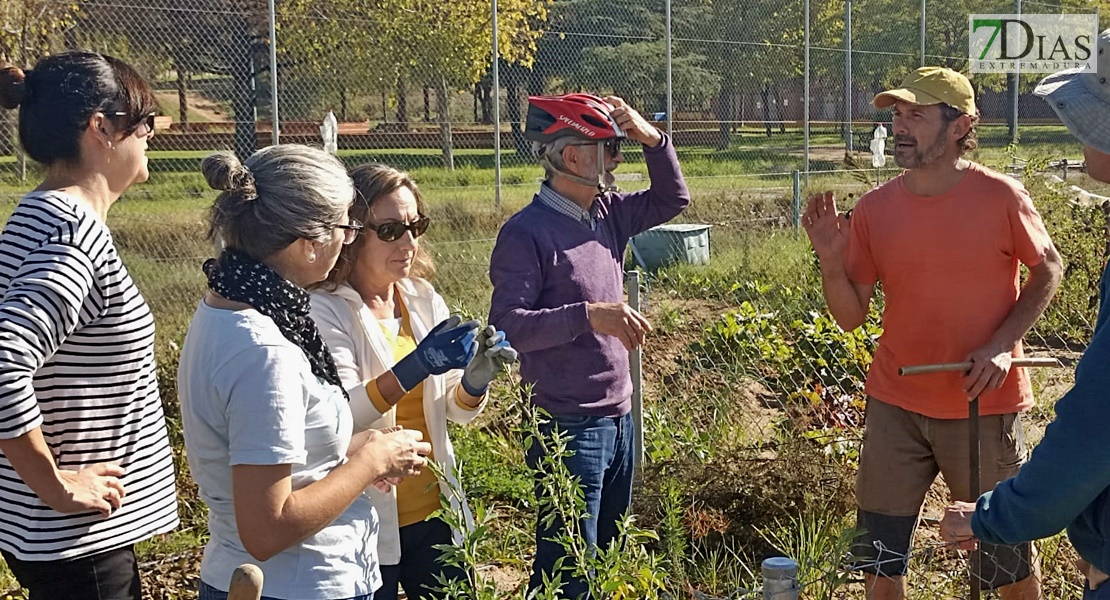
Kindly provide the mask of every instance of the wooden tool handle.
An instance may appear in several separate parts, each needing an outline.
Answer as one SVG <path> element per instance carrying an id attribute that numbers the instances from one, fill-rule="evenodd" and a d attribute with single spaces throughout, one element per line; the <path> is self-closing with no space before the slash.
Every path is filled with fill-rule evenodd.
<path id="1" fill-rule="evenodd" d="M 953 371 L 962 372 L 968 371 L 972 366 L 972 362 L 960 362 L 958 363 L 946 363 L 908 366 L 899 368 L 899 375 L 906 376 Z M 1059 367 L 1063 366 L 1058 359 L 1049 357 L 1039 357 L 1035 358 L 1016 358 L 1011 363 L 1011 367 Z"/>
<path id="2" fill-rule="evenodd" d="M 260 568 L 254 564 L 245 563 L 235 569 L 232 576 L 229 589 L 228 600 L 260 600 L 263 586 L 263 574 Z"/>

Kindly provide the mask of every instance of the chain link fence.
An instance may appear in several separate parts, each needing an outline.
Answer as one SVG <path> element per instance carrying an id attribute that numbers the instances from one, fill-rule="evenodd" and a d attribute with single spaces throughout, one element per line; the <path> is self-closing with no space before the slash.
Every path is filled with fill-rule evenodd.
<path id="1" fill-rule="evenodd" d="M 484 317 L 489 302 L 488 258 L 501 222 L 531 199 L 543 175 L 521 133 L 527 95 L 582 91 L 621 95 L 675 140 L 694 203 L 676 222 L 693 226 L 662 245 L 663 254 L 708 253 L 709 263 L 645 267 L 632 255 L 627 266 L 644 269 L 644 310 L 655 327 L 643 356 L 647 466 L 636 510 L 665 529 L 668 501 L 680 517 L 683 548 L 708 564 L 736 539 L 747 559 L 778 550 L 804 560 L 770 525 L 816 511 L 841 524 L 851 512 L 851 481 L 862 433 L 863 383 L 881 327 L 876 310 L 863 328 L 843 333 L 825 312 L 816 260 L 797 222 L 807 192 L 833 188 L 843 208 L 898 172 L 889 158 L 885 167 L 872 167 L 871 132 L 891 114 L 871 108 L 871 97 L 923 63 L 965 67 L 968 12 L 1084 12 L 1090 9 L 1078 0 L 1006 2 L 957 0 L 765 0 L 499 0 L 497 78 L 493 68 L 493 20 L 489 2 L 276 0 L 273 15 L 261 0 L 21 0 L 0 6 L 0 60 L 30 67 L 40 55 L 66 48 L 89 48 L 117 55 L 136 65 L 154 84 L 163 111 L 149 149 L 151 181 L 129 190 L 109 218 L 117 246 L 159 319 L 159 356 L 171 394 L 177 347 L 205 285 L 199 266 L 213 252 L 204 239 L 205 210 L 215 195 L 199 174 L 199 162 L 210 152 L 229 149 L 244 155 L 275 141 L 321 145 L 321 124 L 329 111 L 336 116 L 338 156 L 349 166 L 378 161 L 412 171 L 428 202 L 433 226 L 424 240 L 437 261 L 436 287 L 458 311 Z M 975 78 L 982 118 L 977 160 L 1024 178 L 1068 266 L 1063 288 L 1025 342 L 1032 354 L 1076 360 L 1091 333 L 1107 245 L 1104 188 L 1054 161 L 1080 158 L 1081 149 L 1044 103 L 1029 93 L 1037 77 L 1024 74 L 1017 83 L 1001 76 Z M 38 176 L 16 148 L 12 113 L 0 112 L 0 193 L 8 210 Z M 1035 443 L 1070 380 L 1070 369 L 1036 371 L 1030 442 Z M 912 548 L 917 579 L 966 573 L 966 562 L 953 562 L 928 527 Z M 829 547 L 802 578 L 835 588 L 855 581 L 842 551 Z M 627 146 L 618 184 L 628 190 L 649 185 L 641 152 Z M 927 518 L 947 501 L 938 487 L 927 502 Z M 690 564 L 681 570 L 695 584 L 710 576 Z M 1041 177 L 1047 170 L 1066 177 L 1062 184 Z M 1067 576 L 1046 566 L 1046 578 Z M 676 468 L 687 483 L 673 483 Z"/>

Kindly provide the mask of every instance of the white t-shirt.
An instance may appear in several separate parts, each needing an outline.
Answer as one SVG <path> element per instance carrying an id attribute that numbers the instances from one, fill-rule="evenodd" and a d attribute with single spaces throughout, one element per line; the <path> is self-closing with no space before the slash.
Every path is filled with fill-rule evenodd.
<path id="1" fill-rule="evenodd" d="M 271 319 L 253 310 L 232 311 L 210 307 L 202 301 L 194 315 L 182 350 L 178 376 L 186 449 L 192 474 L 209 509 L 210 540 L 205 548 L 200 579 L 219 590 L 226 590 L 234 569 L 243 562 L 258 563 L 244 549 L 237 530 L 232 497 L 231 465 L 292 464 L 292 486 L 295 491 L 321 479 L 345 460 L 353 426 L 348 404 L 340 389 L 315 377 L 302 350 L 287 340 Z M 303 599 L 336 599 L 368 594 L 381 585 L 376 554 L 378 522 L 371 502 L 361 494 L 343 514 L 321 531 L 260 565 L 264 575 L 263 596 Z"/>

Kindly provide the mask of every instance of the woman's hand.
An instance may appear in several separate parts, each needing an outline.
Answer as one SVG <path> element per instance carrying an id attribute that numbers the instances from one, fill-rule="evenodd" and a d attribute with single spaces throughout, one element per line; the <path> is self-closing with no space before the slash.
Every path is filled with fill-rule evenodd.
<path id="1" fill-rule="evenodd" d="M 422 432 L 415 430 L 398 429 L 394 431 L 371 431 L 365 443 L 357 452 L 356 457 L 367 462 L 373 476 L 374 485 L 383 480 L 398 480 L 404 477 L 419 475 L 427 461 L 426 457 L 433 452 L 430 443 L 422 441 Z"/>
<path id="2" fill-rule="evenodd" d="M 493 326 L 489 325 L 479 333 L 476 342 L 478 350 L 465 369 L 462 378 L 461 383 L 465 392 L 474 397 L 479 397 L 483 396 L 492 380 L 508 366 L 516 362 L 518 357 L 517 351 L 511 347 L 503 331 L 496 330 Z"/>
<path id="3" fill-rule="evenodd" d="M 119 479 L 126 471 L 116 463 L 101 463 L 76 471 L 58 470 L 58 477 L 61 485 L 56 495 L 42 499 L 50 508 L 60 513 L 76 513 L 96 510 L 106 517 L 121 507 L 126 491 Z"/>
<path id="4" fill-rule="evenodd" d="M 392 371 L 403 389 L 407 392 L 423 381 L 430 375 L 442 374 L 453 369 L 464 368 L 475 355 L 478 348 L 475 342 L 480 324 L 473 320 L 464 323 L 459 315 L 453 315 L 434 327 L 420 342 L 415 350 L 397 362 Z"/>

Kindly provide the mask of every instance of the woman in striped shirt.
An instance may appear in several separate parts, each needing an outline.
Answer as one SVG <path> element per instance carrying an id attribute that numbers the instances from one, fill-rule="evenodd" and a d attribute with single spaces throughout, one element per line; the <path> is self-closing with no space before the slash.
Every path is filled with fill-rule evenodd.
<path id="1" fill-rule="evenodd" d="M 26 74 L 16 67 L 0 68 L 0 107 L 19 110 L 19 139 L 28 156 L 45 167 L 45 181 L 21 199 L 0 235 L 0 553 L 32 599 L 141 598 L 141 588 L 132 544 L 177 526 L 173 464 L 155 375 L 153 318 L 119 257 L 105 221 L 107 211 L 126 188 L 148 178 L 146 151 L 156 105 L 150 86 L 130 66 L 110 56 L 87 52 L 69 52 L 45 58 Z"/>

